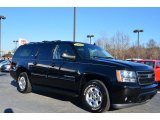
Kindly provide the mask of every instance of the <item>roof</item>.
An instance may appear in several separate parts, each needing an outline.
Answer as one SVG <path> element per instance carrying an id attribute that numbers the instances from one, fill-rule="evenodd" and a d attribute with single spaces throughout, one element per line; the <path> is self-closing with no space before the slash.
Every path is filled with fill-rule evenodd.
<path id="1" fill-rule="evenodd" d="M 27 44 L 32 44 L 45 43 L 52 43 L 56 42 L 69 43 L 76 43 L 89 44 L 87 43 L 79 42 L 67 41 L 55 40 L 53 41 L 48 41 L 36 42 L 31 42 Z"/>
<path id="2" fill-rule="evenodd" d="M 88 43 L 79 42 L 77 41 L 78 42 L 68 41 L 54 40 L 56 41 L 49 41 L 35 42 L 31 42 L 27 44 L 23 44 L 26 45 L 33 45 L 38 44 L 36 45 L 41 44 L 47 43 L 45 44 L 54 43 L 67 43 L 72 44 L 76 43 L 85 44 L 90 44 Z"/>

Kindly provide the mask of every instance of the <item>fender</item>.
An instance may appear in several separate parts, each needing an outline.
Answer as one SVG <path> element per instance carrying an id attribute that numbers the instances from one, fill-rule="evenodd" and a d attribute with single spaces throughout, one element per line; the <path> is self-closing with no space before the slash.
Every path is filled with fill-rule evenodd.
<path id="1" fill-rule="evenodd" d="M 80 85 L 79 83 L 80 92 L 82 90 L 84 85 L 85 85 L 85 83 L 91 80 L 92 80 L 96 79 L 101 81 L 105 84 L 108 89 L 110 89 L 111 83 L 110 79 L 111 79 L 109 75 L 100 74 L 98 73 L 99 74 L 95 73 L 83 73 L 81 78 L 80 81 Z"/>

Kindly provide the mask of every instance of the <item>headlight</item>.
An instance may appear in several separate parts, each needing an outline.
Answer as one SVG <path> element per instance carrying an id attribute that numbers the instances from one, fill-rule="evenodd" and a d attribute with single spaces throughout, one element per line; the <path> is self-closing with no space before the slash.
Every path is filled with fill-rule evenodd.
<path id="1" fill-rule="evenodd" d="M 137 81 L 136 77 L 137 79 L 136 74 L 134 71 L 121 70 L 117 70 L 116 73 L 118 82 L 137 82 Z"/>

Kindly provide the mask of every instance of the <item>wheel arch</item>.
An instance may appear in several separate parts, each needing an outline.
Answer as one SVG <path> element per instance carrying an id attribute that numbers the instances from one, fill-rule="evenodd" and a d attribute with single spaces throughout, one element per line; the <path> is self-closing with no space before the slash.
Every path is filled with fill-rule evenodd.
<path id="1" fill-rule="evenodd" d="M 85 74 L 82 76 L 80 86 L 81 84 L 80 93 L 81 93 L 83 88 L 86 83 L 92 80 L 99 80 L 103 82 L 107 88 L 110 94 L 111 87 L 110 89 L 111 85 L 110 78 L 107 76 L 96 74 L 86 73 L 88 74 Z"/>
<path id="2" fill-rule="evenodd" d="M 19 73 L 26 72 L 29 78 L 31 76 L 31 74 L 25 67 L 21 66 L 20 65 L 17 69 L 17 76 L 16 74 L 17 78 L 15 79 L 18 79 L 18 76 L 21 74 Z"/>

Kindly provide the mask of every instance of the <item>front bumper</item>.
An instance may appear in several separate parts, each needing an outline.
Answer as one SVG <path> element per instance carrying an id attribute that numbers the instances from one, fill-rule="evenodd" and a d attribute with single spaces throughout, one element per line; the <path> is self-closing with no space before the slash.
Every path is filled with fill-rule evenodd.
<path id="1" fill-rule="evenodd" d="M 111 90 L 113 91 L 111 95 L 111 100 L 113 109 L 114 108 L 121 108 L 133 106 L 146 103 L 147 102 L 151 99 L 156 95 L 158 89 L 158 85 L 157 83 L 149 85 L 143 86 L 141 86 L 137 84 L 130 83 L 129 85 L 129 83 L 127 84 L 124 83 L 120 84 L 114 85 L 114 88 Z"/>

